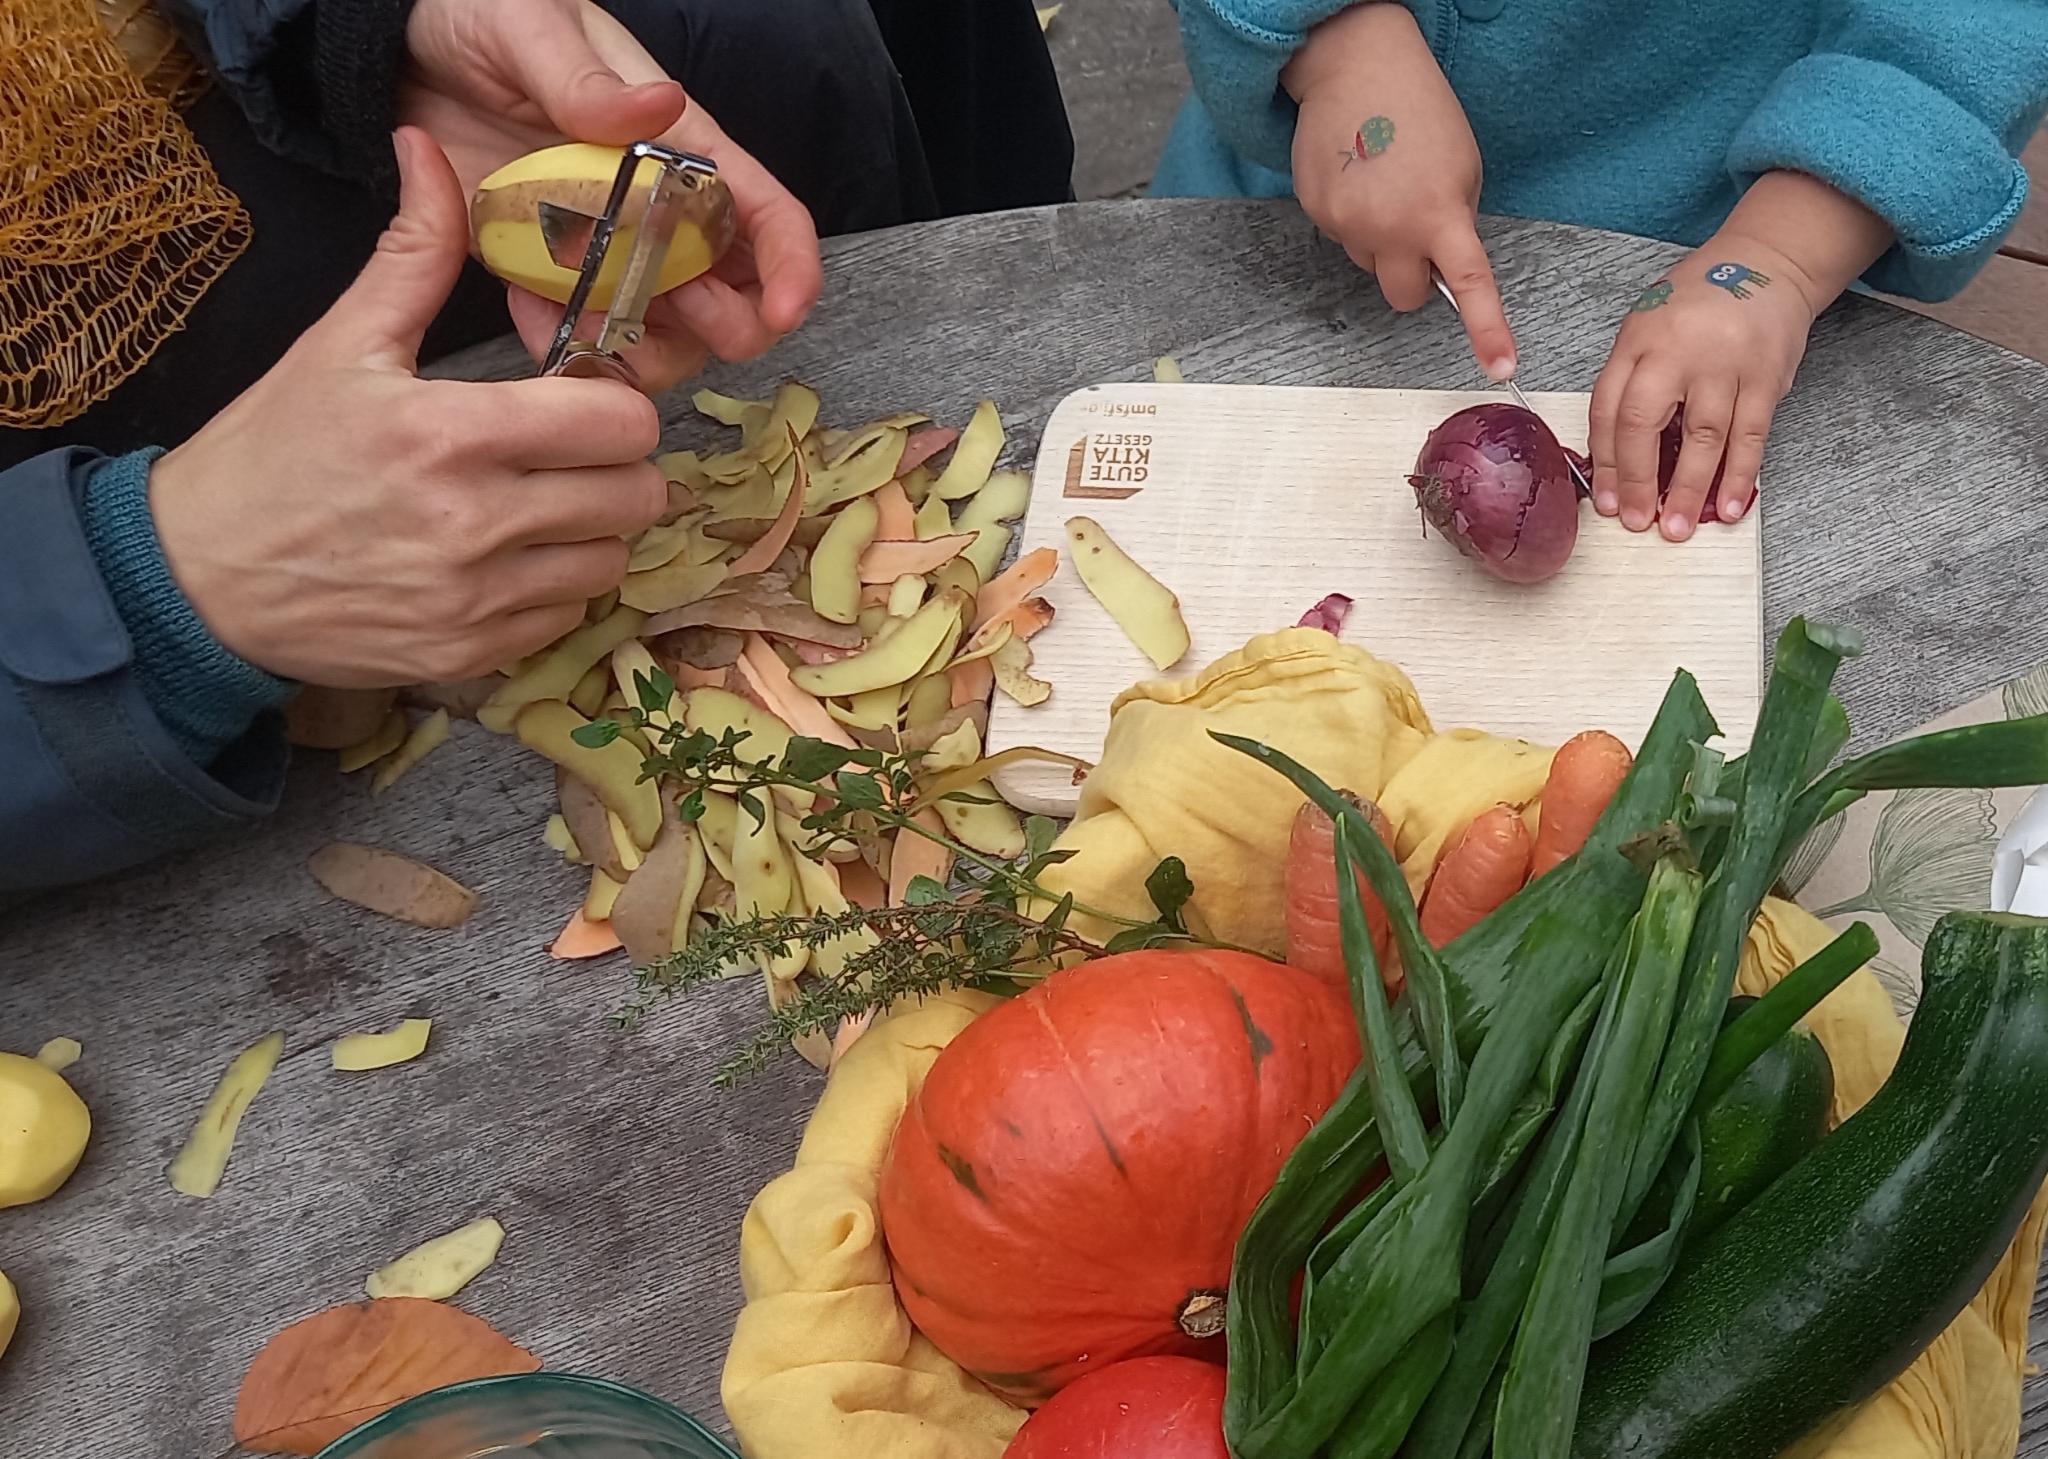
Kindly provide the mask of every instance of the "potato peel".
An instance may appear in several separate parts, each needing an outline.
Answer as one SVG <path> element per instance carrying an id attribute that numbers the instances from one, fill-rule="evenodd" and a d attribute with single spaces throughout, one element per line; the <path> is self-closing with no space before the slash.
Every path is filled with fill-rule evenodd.
<path id="1" fill-rule="evenodd" d="M 276 1067 L 284 1049 L 285 1035 L 276 1031 L 239 1053 L 223 1074 L 186 1143 L 169 1167 L 169 1181 L 176 1192 L 202 1200 L 215 1194 L 223 1178 L 242 1119 Z"/>
<path id="2" fill-rule="evenodd" d="M 34 1056 L 35 1061 L 54 1073 L 61 1074 L 76 1063 L 83 1055 L 82 1045 L 74 1038 L 60 1036 L 46 1041 Z"/>
<path id="3" fill-rule="evenodd" d="M 1178 598 L 1124 551 L 1094 519 L 1077 516 L 1066 523 L 1071 557 L 1084 586 L 1158 671 L 1168 670 L 1185 657 L 1191 643 Z"/>
<path id="4" fill-rule="evenodd" d="M 352 774 L 375 763 L 396 750 L 404 743 L 407 733 L 407 721 L 403 711 L 394 706 L 371 736 L 340 749 L 338 756 L 338 768 L 342 774 Z"/>
<path id="5" fill-rule="evenodd" d="M 460 925 L 474 912 L 479 899 L 475 892 L 429 866 L 393 851 L 351 843 L 333 842 L 315 852 L 307 863 L 309 872 L 332 896 L 370 911 L 423 928 L 443 930 Z"/>
<path id="6" fill-rule="evenodd" d="M 417 1246 L 365 1279 L 365 1292 L 370 1299 L 408 1297 L 442 1301 L 453 1297 L 495 1262 L 507 1232 L 497 1219 L 487 1216 Z"/>
<path id="7" fill-rule="evenodd" d="M 979 403 L 969 424 L 957 441 L 952 457 L 932 488 L 933 495 L 948 501 L 960 499 L 980 490 L 988 482 L 993 467 L 1007 439 L 994 402 L 986 400 Z"/>
<path id="8" fill-rule="evenodd" d="M 1044 703 L 1053 692 L 1050 684 L 1031 675 L 1032 651 L 1025 640 L 1014 637 L 986 661 L 989 666 L 996 685 L 1002 692 L 1020 705 L 1031 707 Z"/>
<path id="9" fill-rule="evenodd" d="M 451 729 L 449 712 L 444 708 L 435 711 L 420 722 L 383 764 L 378 767 L 371 785 L 372 795 L 379 795 L 390 788 L 430 753 L 449 740 Z"/>
<path id="10" fill-rule="evenodd" d="M 432 1023 L 430 1019 L 405 1019 L 393 1029 L 379 1033 L 360 1033 L 343 1036 L 332 1045 L 330 1058 L 332 1069 L 347 1072 L 366 1072 L 397 1065 L 420 1057 L 427 1049 Z"/>

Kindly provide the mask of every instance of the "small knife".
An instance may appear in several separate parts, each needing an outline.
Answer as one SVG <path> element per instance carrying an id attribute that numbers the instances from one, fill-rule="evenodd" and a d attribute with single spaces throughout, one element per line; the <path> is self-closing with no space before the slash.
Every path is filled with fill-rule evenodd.
<path id="1" fill-rule="evenodd" d="M 1592 493 L 1591 485 L 1578 463 L 1577 455 L 1566 449 L 1567 465 L 1582 498 L 1589 498 Z M 1431 280 L 1437 291 L 1461 318 L 1462 312 L 1446 281 L 1436 269 L 1431 268 Z M 1539 414 L 1511 376 L 1504 383 L 1518 405 L 1534 414 Z"/>
<path id="2" fill-rule="evenodd" d="M 578 276 L 540 373 L 578 377 L 615 378 L 638 388 L 638 377 L 623 355 L 644 338 L 645 317 L 688 192 L 707 186 L 718 176 L 712 160 L 641 140 L 626 148 L 602 215 L 594 218 L 573 209 L 543 201 L 538 210 L 540 228 L 551 255 L 560 266 L 578 268 Z M 603 325 L 594 344 L 574 340 L 574 331 L 607 258 L 642 162 L 652 160 L 657 166 Z"/>

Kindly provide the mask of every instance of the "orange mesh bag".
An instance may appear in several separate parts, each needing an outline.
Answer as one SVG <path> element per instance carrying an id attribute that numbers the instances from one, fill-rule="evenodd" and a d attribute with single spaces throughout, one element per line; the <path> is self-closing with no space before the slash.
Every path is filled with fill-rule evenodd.
<path id="1" fill-rule="evenodd" d="M 42 428 L 72 420 L 138 370 L 250 241 L 250 220 L 176 113 L 204 85 L 197 68 L 142 0 L 105 0 L 97 13 L 89 0 L 0 0 L 0 212 L 0 426 Z"/>

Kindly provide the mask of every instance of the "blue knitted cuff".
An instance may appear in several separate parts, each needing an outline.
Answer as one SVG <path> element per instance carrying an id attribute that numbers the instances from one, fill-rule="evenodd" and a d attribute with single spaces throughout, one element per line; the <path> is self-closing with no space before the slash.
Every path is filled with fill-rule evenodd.
<path id="1" fill-rule="evenodd" d="M 296 686 L 240 659 L 214 638 L 175 583 L 155 530 L 148 494 L 149 471 L 162 450 L 150 448 L 95 463 L 86 482 L 80 513 L 86 538 L 113 602 L 134 644 L 133 670 L 147 700 L 171 735 L 196 764 L 208 767 L 227 745 L 245 734 L 256 714 L 284 703 Z"/>

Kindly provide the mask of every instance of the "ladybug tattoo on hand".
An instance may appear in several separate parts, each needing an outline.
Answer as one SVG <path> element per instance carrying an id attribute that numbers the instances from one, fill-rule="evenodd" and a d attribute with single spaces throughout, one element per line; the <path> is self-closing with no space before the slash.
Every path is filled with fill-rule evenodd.
<path id="1" fill-rule="evenodd" d="M 1376 116 L 1367 120 L 1357 129 L 1349 149 L 1342 153 L 1344 171 L 1353 161 L 1367 161 L 1384 153 L 1395 139 L 1395 125 L 1390 117 Z"/>

